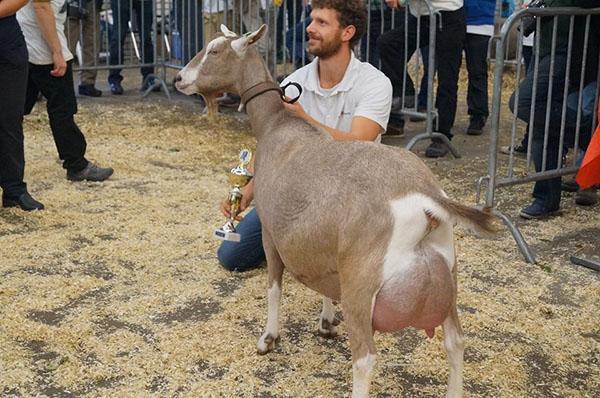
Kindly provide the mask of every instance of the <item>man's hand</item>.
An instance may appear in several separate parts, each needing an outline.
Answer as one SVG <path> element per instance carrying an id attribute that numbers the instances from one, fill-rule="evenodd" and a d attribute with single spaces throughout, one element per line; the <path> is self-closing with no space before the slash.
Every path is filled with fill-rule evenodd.
<path id="1" fill-rule="evenodd" d="M 293 115 L 302 119 L 308 121 L 308 115 L 302 106 L 299 102 L 296 102 L 292 104 L 285 102 L 284 103 L 284 107 L 287 111 Z M 290 98 L 286 97 L 287 100 L 290 100 Z"/>
<path id="2" fill-rule="evenodd" d="M 65 60 L 61 49 L 61 51 L 57 52 L 53 52 L 52 56 L 53 60 L 53 63 L 54 67 L 50 74 L 55 77 L 61 77 L 65 75 L 67 68 L 67 64 Z"/>
<path id="3" fill-rule="evenodd" d="M 238 213 L 235 218 L 238 222 L 244 218 L 240 215 L 249 205 L 253 199 L 253 181 L 251 180 L 247 185 L 242 188 L 242 197 L 240 203 L 240 209 Z M 225 217 L 230 218 L 231 216 L 231 206 L 227 197 L 222 203 L 220 207 L 222 213 Z"/>

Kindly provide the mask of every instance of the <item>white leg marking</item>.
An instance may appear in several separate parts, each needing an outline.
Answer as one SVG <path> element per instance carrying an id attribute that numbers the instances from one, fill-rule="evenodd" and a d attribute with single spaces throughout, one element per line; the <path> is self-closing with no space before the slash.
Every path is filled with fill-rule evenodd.
<path id="1" fill-rule="evenodd" d="M 353 385 L 352 398 L 367 398 L 369 395 L 369 391 L 372 374 L 376 361 L 376 355 L 368 353 L 365 356 L 357 360 L 353 365 Z"/>
<path id="2" fill-rule="evenodd" d="M 279 314 L 281 298 L 281 288 L 275 281 L 272 286 L 268 290 L 268 312 L 267 323 L 265 331 L 258 341 L 257 347 L 259 354 L 264 354 L 272 350 L 275 345 L 275 341 L 279 335 Z"/>
<path id="3" fill-rule="evenodd" d="M 322 336 L 327 337 L 333 337 L 337 336 L 337 329 L 334 323 L 335 319 L 335 308 L 331 299 L 324 296 L 323 298 L 322 311 L 320 316 L 319 325 L 319 332 Z"/>
<path id="4" fill-rule="evenodd" d="M 444 344 L 447 354 L 450 368 L 449 371 L 449 377 L 447 395 L 448 398 L 459 398 L 463 396 L 463 366 L 464 362 L 463 358 L 464 354 L 464 343 L 463 338 L 452 315 L 449 315 L 443 323 L 444 337 Z"/>

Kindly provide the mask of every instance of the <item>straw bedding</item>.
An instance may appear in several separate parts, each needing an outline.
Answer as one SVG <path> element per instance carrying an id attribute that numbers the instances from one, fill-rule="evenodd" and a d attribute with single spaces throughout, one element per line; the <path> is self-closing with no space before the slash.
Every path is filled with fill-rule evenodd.
<path id="1" fill-rule="evenodd" d="M 266 319 L 266 271 L 262 268 L 245 274 L 232 274 L 220 268 L 214 255 L 218 243 L 210 237 L 212 229 L 224 223 L 217 207 L 229 188 L 223 170 L 234 165 L 239 148 L 254 146 L 247 123 L 240 117 L 222 117 L 212 123 L 190 106 L 148 101 L 82 101 L 77 119 L 88 138 L 88 156 L 100 164 L 115 167 L 115 176 L 105 183 L 69 183 L 57 161 L 45 114 L 39 109 L 26 120 L 27 179 L 31 191 L 48 206 L 43 212 L 27 213 L 12 209 L 0 210 L 0 396 L 111 396 L 302 397 L 348 396 L 351 385 L 351 362 L 344 322 L 340 327 L 341 337 L 328 341 L 315 334 L 321 298 L 286 275 L 282 308 L 282 339 L 275 351 L 266 356 L 255 355 L 255 344 Z M 597 208 L 579 208 L 566 196 L 563 216 L 554 220 L 520 223 L 523 233 L 537 253 L 542 267 L 523 262 L 509 233 L 504 228 L 495 240 L 480 240 L 457 228 L 460 315 L 466 336 L 465 395 L 476 397 L 591 397 L 599 395 L 600 289 L 598 274 L 568 262 L 569 254 L 598 258 L 599 225 Z M 416 329 L 376 337 L 379 356 L 371 396 L 439 397 L 445 394 L 448 367 L 442 345 L 442 332 L 439 328 L 432 340 Z M 468 137 L 460 131 L 466 127 L 466 109 L 460 108 L 455 142 L 464 153 L 463 158 L 428 161 L 451 197 L 466 203 L 474 203 L 474 181 L 485 173 L 488 136 Z M 530 186 L 500 190 L 499 207 L 513 217 L 530 199 Z"/>

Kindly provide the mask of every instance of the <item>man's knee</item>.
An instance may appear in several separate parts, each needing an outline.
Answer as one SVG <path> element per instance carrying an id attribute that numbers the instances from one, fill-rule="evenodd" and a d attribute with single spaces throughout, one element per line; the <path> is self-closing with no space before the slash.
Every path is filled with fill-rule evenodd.
<path id="1" fill-rule="evenodd" d="M 235 255 L 236 247 L 228 242 L 223 242 L 217 251 L 217 256 L 218 260 L 222 267 L 229 271 L 233 271 L 239 268 L 239 256 Z"/>

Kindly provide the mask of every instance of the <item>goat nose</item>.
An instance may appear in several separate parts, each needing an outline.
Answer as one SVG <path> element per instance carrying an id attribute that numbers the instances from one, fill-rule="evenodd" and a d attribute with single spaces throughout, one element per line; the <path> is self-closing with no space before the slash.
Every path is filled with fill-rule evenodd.
<path id="1" fill-rule="evenodd" d="M 181 73 L 178 73 L 175 79 L 176 82 L 180 82 L 182 79 Z"/>

